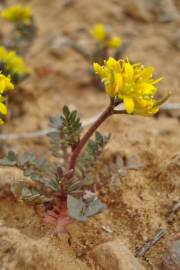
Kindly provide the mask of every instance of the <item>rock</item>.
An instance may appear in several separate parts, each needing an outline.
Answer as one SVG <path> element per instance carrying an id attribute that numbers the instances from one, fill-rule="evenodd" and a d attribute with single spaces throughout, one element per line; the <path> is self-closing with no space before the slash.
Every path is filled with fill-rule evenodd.
<path id="1" fill-rule="evenodd" d="M 176 7 L 173 0 L 161 0 L 160 2 L 160 6 L 159 21 L 165 22 L 169 22 L 177 20 L 179 17 L 179 15 Z"/>
<path id="2" fill-rule="evenodd" d="M 103 244 L 101 244 L 93 249 L 92 254 L 93 259 L 94 257 L 95 262 L 105 270 L 145 270 L 144 268 L 138 261 L 124 244 L 119 240 L 115 240 L 113 241 L 107 242 Z"/>
<path id="3" fill-rule="evenodd" d="M 173 241 L 166 252 L 166 254 L 164 256 L 162 264 L 162 270 L 179 270 L 180 268 L 180 239 L 178 240 Z"/>
<path id="4" fill-rule="evenodd" d="M 179 14 L 173 0 L 153 0 L 149 1 L 145 0 L 128 0 L 125 9 L 126 13 L 135 19 L 147 22 L 152 21 L 156 19 L 163 22 L 170 22 L 178 19 L 179 18 Z"/>
<path id="5" fill-rule="evenodd" d="M 56 245 L 51 245 L 52 239 L 51 240 L 47 237 L 32 239 L 33 235 L 28 236 L 24 234 L 19 230 L 15 228 L 9 228 L 4 226 L 0 226 L 0 243 L 1 241 L 0 250 L 0 269 L 3 270 L 33 270 L 31 269 L 38 270 L 67 270 L 74 269 L 79 270 L 86 269 L 80 261 L 71 253 L 71 256 L 67 250 L 62 250 L 58 249 Z"/>
<path id="6" fill-rule="evenodd" d="M 152 20 L 153 19 L 152 14 L 151 15 L 148 5 L 147 7 L 147 2 L 151 2 L 150 1 L 138 0 L 128 0 L 125 8 L 125 12 L 130 16 L 135 19 L 148 22 Z"/>
<path id="7" fill-rule="evenodd" d="M 73 5 L 74 3 L 74 1 L 72 0 L 64 0 L 63 3 L 64 8 L 65 7 L 69 7 Z"/>
<path id="8" fill-rule="evenodd" d="M 69 46 L 69 42 L 70 42 L 68 38 L 62 35 L 55 37 L 54 39 L 50 45 L 49 47 L 49 51 L 53 56 L 61 58 L 64 54 Z"/>

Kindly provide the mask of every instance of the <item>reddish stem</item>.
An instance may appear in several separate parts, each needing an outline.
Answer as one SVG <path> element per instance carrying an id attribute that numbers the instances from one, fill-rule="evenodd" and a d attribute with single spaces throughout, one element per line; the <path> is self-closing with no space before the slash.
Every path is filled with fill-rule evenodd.
<path id="1" fill-rule="evenodd" d="M 73 170 L 76 164 L 77 159 L 82 149 L 85 145 L 89 139 L 100 125 L 113 113 L 113 107 L 111 103 L 106 109 L 98 118 L 94 123 L 84 135 L 77 146 L 72 153 L 69 166 L 69 170 Z"/>

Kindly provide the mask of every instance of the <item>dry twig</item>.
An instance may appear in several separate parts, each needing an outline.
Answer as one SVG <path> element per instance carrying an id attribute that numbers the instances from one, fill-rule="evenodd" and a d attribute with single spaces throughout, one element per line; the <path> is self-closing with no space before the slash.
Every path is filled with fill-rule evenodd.
<path id="1" fill-rule="evenodd" d="M 146 242 L 141 248 L 137 249 L 136 253 L 135 251 L 135 256 L 138 257 L 143 257 L 158 241 L 160 241 L 161 238 L 164 237 L 165 233 L 166 235 L 166 231 L 164 229 L 160 229 L 160 230 L 154 237 L 154 238 Z"/>
<path id="2" fill-rule="evenodd" d="M 168 111 L 179 110 L 180 108 L 180 103 L 166 103 L 161 106 L 161 111 Z"/>
<path id="3" fill-rule="evenodd" d="M 24 139 L 35 139 L 39 137 L 43 137 L 52 132 L 56 130 L 53 128 L 47 128 L 45 129 L 44 129 L 32 132 L 23 132 L 18 134 L 18 133 L 0 134 L 0 141 L 10 141 Z M 95 115 L 95 116 L 89 118 L 82 121 L 83 128 L 91 124 L 96 120 L 99 115 Z"/>

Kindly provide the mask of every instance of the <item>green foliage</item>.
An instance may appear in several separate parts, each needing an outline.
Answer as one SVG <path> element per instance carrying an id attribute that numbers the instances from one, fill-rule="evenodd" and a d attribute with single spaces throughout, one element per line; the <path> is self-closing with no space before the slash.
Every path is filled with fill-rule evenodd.
<path id="1" fill-rule="evenodd" d="M 24 152 L 22 156 L 17 155 L 14 151 L 9 151 L 6 157 L 2 159 L 0 159 L 0 165 L 3 166 L 15 166 L 22 170 L 24 174 L 24 175 L 29 177 L 34 181 L 48 185 L 47 184 L 45 180 L 49 178 L 51 173 L 50 169 L 50 167 L 52 171 L 52 166 L 43 156 L 39 156 L 33 153 Z"/>
<path id="2" fill-rule="evenodd" d="M 15 152 L 11 151 L 9 151 L 7 155 L 8 156 L 2 159 L 0 159 L 0 165 L 3 166 L 15 166 L 17 163 L 17 156 Z"/>
<path id="3" fill-rule="evenodd" d="M 88 218 L 101 212 L 106 208 L 106 205 L 100 201 L 100 200 L 95 197 L 96 198 L 92 198 L 88 201 L 83 200 L 82 198 L 78 199 L 70 195 L 68 195 L 67 202 L 67 206 L 69 211 L 69 215 L 73 218 L 80 221 L 86 221 Z"/>
<path id="4" fill-rule="evenodd" d="M 26 186 L 24 182 L 22 182 L 22 181 L 12 185 L 11 188 L 12 193 L 13 193 L 17 200 L 22 200 L 28 203 L 33 204 L 41 204 L 46 202 L 50 202 L 51 200 L 51 199 L 47 197 L 43 194 L 41 194 L 40 190 L 36 189 L 38 188 L 28 186 L 28 185 Z"/>
<path id="5" fill-rule="evenodd" d="M 79 142 L 82 129 L 82 125 L 76 111 L 71 112 L 67 106 L 64 106 L 63 110 L 63 114 L 59 117 L 55 117 L 51 119 L 51 125 L 55 130 L 52 132 L 48 134 L 48 135 L 50 139 L 51 146 L 51 150 L 54 156 L 57 157 L 61 157 L 63 153 L 65 159 L 67 159 L 68 153 L 68 148 L 74 149 Z"/>
<path id="6" fill-rule="evenodd" d="M 18 200 L 23 200 L 29 203 L 38 204 L 51 203 L 53 208 L 57 197 L 67 201 L 64 203 L 67 205 L 68 215 L 73 218 L 81 221 L 85 221 L 90 217 L 104 210 L 105 206 L 97 197 L 97 195 L 94 189 L 96 182 L 96 175 L 93 174 L 101 154 L 110 137 L 109 135 L 105 136 L 98 132 L 95 133 L 95 138 L 89 141 L 79 159 L 75 168 L 74 174 L 67 169 L 73 151 L 78 147 L 82 130 L 82 125 L 76 111 L 70 111 L 66 105 L 63 109 L 63 114 L 59 117 L 55 117 L 51 119 L 51 126 L 53 130 L 48 136 L 50 139 L 51 149 L 53 156 L 51 162 L 44 157 L 44 155 L 38 155 L 34 153 L 24 152 L 21 156 L 12 151 L 8 152 L 7 156 L 0 160 L 0 166 L 15 166 L 22 170 L 25 176 L 30 177 L 31 181 L 30 183 L 18 182 L 11 186 L 11 190 Z"/>
<path id="7" fill-rule="evenodd" d="M 100 132 L 96 132 L 95 134 L 95 138 L 90 140 L 82 153 L 79 158 L 75 169 L 75 173 L 74 177 L 77 181 L 77 183 L 79 179 L 83 179 L 83 185 L 83 189 L 91 190 L 99 181 L 100 173 L 98 169 L 98 166 L 99 168 L 101 162 L 101 158 L 100 158 L 103 151 L 110 138 L 110 135 L 106 136 L 101 134 Z M 81 187 L 82 183 L 79 184 Z"/>
<path id="8" fill-rule="evenodd" d="M 70 112 L 69 108 L 66 106 L 64 106 L 63 111 L 63 115 L 61 116 L 62 124 L 62 129 L 61 129 L 64 139 L 64 141 L 65 143 L 73 148 L 79 143 L 81 131 L 82 131 L 82 125 L 80 121 L 80 119 L 77 115 L 77 111 L 74 111 Z"/>
<path id="9" fill-rule="evenodd" d="M 33 14 L 31 8 L 27 7 L 24 7 L 20 5 L 15 5 L 0 12 L 0 17 L 1 17 L 6 21 L 10 22 L 11 24 L 11 30 L 7 39 L 3 35 L 1 38 L 1 44 L 5 46 L 6 48 L 15 50 L 18 54 L 22 55 L 26 54 L 31 47 L 34 41 L 37 34 L 37 28 Z"/>
<path id="10" fill-rule="evenodd" d="M 110 138 L 110 135 L 106 136 L 102 135 L 100 132 L 96 131 L 94 140 L 89 140 L 89 141 L 84 151 L 79 159 L 78 166 L 81 170 L 88 170 L 86 169 L 93 166 L 96 164 L 97 160 L 100 156 L 104 148 L 108 142 Z"/>
<path id="11" fill-rule="evenodd" d="M 11 39 L 11 44 L 10 48 L 15 50 L 18 53 L 23 55 L 27 53 L 31 47 L 32 46 L 37 34 L 37 27 L 35 23 L 34 18 L 32 18 L 30 24 L 16 24 L 12 32 Z"/>

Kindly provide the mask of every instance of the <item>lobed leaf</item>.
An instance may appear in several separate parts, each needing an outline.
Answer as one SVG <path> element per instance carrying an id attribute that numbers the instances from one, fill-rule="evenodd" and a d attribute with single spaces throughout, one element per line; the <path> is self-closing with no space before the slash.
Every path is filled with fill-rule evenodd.
<path id="1" fill-rule="evenodd" d="M 87 170 L 87 167 L 91 167 L 94 165 L 101 154 L 105 146 L 108 142 L 110 138 L 110 135 L 106 136 L 102 135 L 100 132 L 96 132 L 95 135 L 95 140 L 90 140 L 88 144 L 80 158 L 79 157 L 78 166 L 83 170 Z"/>

